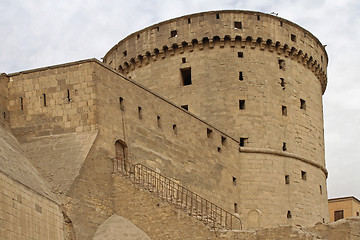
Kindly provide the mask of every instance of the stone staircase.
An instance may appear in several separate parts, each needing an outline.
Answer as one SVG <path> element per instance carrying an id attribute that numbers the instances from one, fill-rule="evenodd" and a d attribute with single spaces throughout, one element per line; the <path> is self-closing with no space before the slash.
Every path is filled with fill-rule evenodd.
<path id="1" fill-rule="evenodd" d="M 155 194 L 160 198 L 191 216 L 202 222 L 213 230 L 221 231 L 228 230 L 241 230 L 242 226 L 240 218 L 216 205 L 165 176 L 139 163 L 137 164 L 133 164 L 119 160 L 115 170 L 121 173 L 128 178 L 135 184 L 141 188 Z"/>

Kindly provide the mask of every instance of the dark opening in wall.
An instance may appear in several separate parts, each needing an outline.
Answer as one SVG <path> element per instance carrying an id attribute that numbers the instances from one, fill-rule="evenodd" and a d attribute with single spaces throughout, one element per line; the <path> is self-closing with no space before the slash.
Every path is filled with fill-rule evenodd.
<path id="1" fill-rule="evenodd" d="M 356 212 L 356 216 L 359 216 L 359 212 Z"/>
<path id="2" fill-rule="evenodd" d="M 300 99 L 300 109 L 304 109 L 305 111 L 306 107 L 306 101 L 302 99 Z"/>
<path id="3" fill-rule="evenodd" d="M 124 111 L 124 101 L 122 97 L 119 98 L 120 110 Z"/>
<path id="4" fill-rule="evenodd" d="M 217 12 L 216 17 L 216 19 L 220 19 L 220 16 Z"/>
<path id="5" fill-rule="evenodd" d="M 140 34 L 137 34 L 137 39 L 141 38 L 140 37 Z"/>
<path id="6" fill-rule="evenodd" d="M 301 171 L 301 176 L 302 180 L 306 180 L 307 179 L 306 172 L 305 171 Z"/>
<path id="7" fill-rule="evenodd" d="M 285 60 L 281 59 L 278 60 L 279 68 L 279 69 L 284 70 L 285 70 Z"/>
<path id="8" fill-rule="evenodd" d="M 44 107 L 48 106 L 46 104 L 46 94 L 43 94 L 43 103 Z"/>
<path id="9" fill-rule="evenodd" d="M 127 56 L 127 52 L 126 49 L 123 53 L 124 56 Z"/>
<path id="10" fill-rule="evenodd" d="M 241 70 L 239 73 L 239 80 L 242 81 L 243 81 L 243 72 Z"/>
<path id="11" fill-rule="evenodd" d="M 323 62 L 323 56 L 321 54 L 321 62 Z"/>
<path id="12" fill-rule="evenodd" d="M 233 176 L 232 179 L 233 184 L 235 187 L 237 182 L 236 181 L 236 177 Z"/>
<path id="13" fill-rule="evenodd" d="M 291 35 L 291 41 L 296 42 L 296 35 L 292 34 Z"/>
<path id="14" fill-rule="evenodd" d="M 287 150 L 286 144 L 287 143 L 283 142 L 282 150 L 285 151 Z"/>
<path id="15" fill-rule="evenodd" d="M 182 59 L 182 63 L 186 63 L 186 58 L 184 56 Z"/>
<path id="16" fill-rule="evenodd" d="M 236 20 L 234 23 L 234 28 L 237 29 L 242 29 L 242 22 L 238 22 Z"/>
<path id="17" fill-rule="evenodd" d="M 22 111 L 23 109 L 23 99 L 24 98 L 20 97 L 20 105 Z"/>
<path id="18" fill-rule="evenodd" d="M 188 105 L 182 105 L 181 107 L 186 110 L 188 110 Z"/>
<path id="19" fill-rule="evenodd" d="M 292 218 L 291 211 L 289 209 L 287 213 L 287 217 L 288 219 Z"/>
<path id="20" fill-rule="evenodd" d="M 212 138 L 213 136 L 213 131 L 211 129 L 207 128 L 207 136 L 208 138 Z"/>
<path id="21" fill-rule="evenodd" d="M 6 119 L 6 112 L 3 112 L 3 118 Z"/>
<path id="22" fill-rule="evenodd" d="M 285 82 L 284 78 L 280 78 L 281 82 L 280 81 L 281 87 L 283 87 L 284 90 L 285 88 Z"/>
<path id="23" fill-rule="evenodd" d="M 153 28 L 156 29 L 158 32 L 159 30 L 159 26 L 155 27 L 157 28 Z"/>
<path id="24" fill-rule="evenodd" d="M 287 107 L 286 106 L 282 106 L 282 114 L 283 116 L 287 116 Z"/>
<path id="25" fill-rule="evenodd" d="M 323 217 L 322 222 L 325 223 L 325 219 Z"/>
<path id="26" fill-rule="evenodd" d="M 141 119 L 143 118 L 142 113 L 142 109 L 139 105 L 138 108 L 138 118 Z"/>
<path id="27" fill-rule="evenodd" d="M 322 187 L 323 186 L 319 185 L 320 194 L 322 194 Z"/>
<path id="28" fill-rule="evenodd" d="M 171 33 L 171 37 L 177 37 L 177 30 L 172 30 Z"/>
<path id="29" fill-rule="evenodd" d="M 283 22 L 281 20 L 280 22 L 280 26 L 282 27 L 283 26 Z"/>
<path id="30" fill-rule="evenodd" d="M 245 108 L 245 100 L 239 100 L 239 108 L 240 110 L 244 110 Z"/>
<path id="31" fill-rule="evenodd" d="M 234 212 L 237 213 L 238 213 L 238 204 L 236 203 L 234 203 Z"/>
<path id="32" fill-rule="evenodd" d="M 67 89 L 67 102 L 69 103 L 71 100 L 70 95 L 70 91 L 71 90 Z"/>
<path id="33" fill-rule="evenodd" d="M 221 136 L 221 144 L 224 146 L 226 146 L 226 141 L 227 143 L 226 139 L 227 141 L 226 137 Z"/>
<path id="34" fill-rule="evenodd" d="M 185 69 L 181 69 L 182 82 L 181 83 L 182 86 L 190 85 L 192 84 L 191 73 L 191 68 L 183 68 Z"/>
<path id="35" fill-rule="evenodd" d="M 244 147 L 245 146 L 245 142 L 247 142 L 248 138 L 242 138 L 241 136 L 240 141 L 240 145 L 239 143 L 240 147 Z"/>
<path id="36" fill-rule="evenodd" d="M 260 15 L 257 15 L 257 20 L 260 21 Z"/>
<path id="37" fill-rule="evenodd" d="M 336 221 L 344 218 L 344 211 L 342 210 L 336 210 L 338 211 L 334 211 L 334 221 Z"/>
<path id="38" fill-rule="evenodd" d="M 191 18 L 188 18 L 188 24 L 192 23 L 191 22 Z"/>
<path id="39" fill-rule="evenodd" d="M 161 128 L 161 125 L 160 116 L 157 116 L 157 127 L 160 128 Z"/>
<path id="40" fill-rule="evenodd" d="M 285 175 L 285 184 L 290 184 L 290 179 L 289 175 Z"/>
<path id="41" fill-rule="evenodd" d="M 221 152 L 221 148 L 219 147 L 217 147 L 217 151 L 220 152 Z"/>
<path id="42" fill-rule="evenodd" d="M 176 136 L 178 133 L 177 129 L 177 125 L 175 124 L 173 124 L 173 131 Z"/>
<path id="43" fill-rule="evenodd" d="M 238 52 L 238 58 L 243 58 L 243 52 Z"/>

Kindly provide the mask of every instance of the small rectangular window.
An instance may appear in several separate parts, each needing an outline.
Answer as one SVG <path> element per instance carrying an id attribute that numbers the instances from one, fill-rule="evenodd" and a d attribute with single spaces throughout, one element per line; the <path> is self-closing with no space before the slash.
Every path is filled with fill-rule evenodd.
<path id="1" fill-rule="evenodd" d="M 123 53 L 124 56 L 127 56 L 127 52 L 126 49 Z"/>
<path id="2" fill-rule="evenodd" d="M 192 83 L 191 72 L 191 68 L 183 68 L 185 69 L 181 69 L 182 82 L 181 83 L 182 86 L 191 85 Z"/>
<path id="3" fill-rule="evenodd" d="M 245 108 L 245 100 L 239 100 L 239 108 L 240 110 L 244 110 Z"/>
<path id="4" fill-rule="evenodd" d="M 284 70 L 285 70 L 285 60 L 280 59 L 278 60 L 279 68 L 279 69 Z"/>
<path id="5" fill-rule="evenodd" d="M 243 52 L 238 52 L 238 58 L 243 58 Z"/>
<path id="6" fill-rule="evenodd" d="M 282 27 L 283 26 L 283 22 L 281 20 L 280 22 L 280 26 Z"/>
<path id="7" fill-rule="evenodd" d="M 243 81 L 243 72 L 241 70 L 239 73 L 239 80 L 242 81 Z"/>
<path id="8" fill-rule="evenodd" d="M 237 213 L 238 213 L 238 204 L 236 203 L 234 203 L 234 212 Z"/>
<path id="9" fill-rule="evenodd" d="M 217 147 L 217 151 L 220 152 L 221 152 L 221 148 L 219 147 Z"/>
<path id="10" fill-rule="evenodd" d="M 287 150 L 286 144 L 287 143 L 283 142 L 282 150 L 285 151 Z"/>
<path id="11" fill-rule="evenodd" d="M 287 116 L 287 107 L 286 106 L 282 106 L 282 114 L 283 116 Z"/>
<path id="12" fill-rule="evenodd" d="M 221 136 L 221 144 L 224 146 L 226 146 L 226 141 L 227 143 L 226 139 L 227 141 L 226 137 Z"/>
<path id="13" fill-rule="evenodd" d="M 119 98 L 120 110 L 124 111 L 124 105 L 123 98 L 121 97 Z"/>
<path id="14" fill-rule="evenodd" d="M 172 30 L 171 33 L 171 37 L 177 37 L 177 30 Z"/>
<path id="15" fill-rule="evenodd" d="M 235 187 L 237 182 L 236 181 L 236 177 L 233 176 L 232 179 L 233 184 Z"/>
<path id="16" fill-rule="evenodd" d="M 24 110 L 23 105 L 23 97 L 20 97 L 20 105 L 22 112 Z"/>
<path id="17" fill-rule="evenodd" d="M 291 41 L 296 42 L 296 35 L 292 34 L 291 35 Z"/>
<path id="18" fill-rule="evenodd" d="M 244 147 L 245 146 L 245 142 L 247 142 L 248 138 L 240 138 L 240 147 Z"/>
<path id="19" fill-rule="evenodd" d="M 344 211 L 342 210 L 336 210 L 338 211 L 334 211 L 334 221 L 336 221 L 344 218 Z"/>
<path id="20" fill-rule="evenodd" d="M 284 78 L 280 78 L 281 82 L 280 81 L 281 87 L 283 87 L 284 90 L 285 88 L 285 82 Z"/>
<path id="21" fill-rule="evenodd" d="M 260 15 L 257 15 L 257 20 L 260 21 Z"/>
<path id="22" fill-rule="evenodd" d="M 356 212 L 356 216 L 359 216 L 359 212 Z"/>
<path id="23" fill-rule="evenodd" d="M 302 99 L 300 99 L 300 109 L 304 109 L 305 111 L 306 107 L 306 101 Z"/>
<path id="24" fill-rule="evenodd" d="M 306 180 L 307 179 L 306 172 L 305 171 L 301 171 L 301 176 L 302 180 Z"/>
<path id="25" fill-rule="evenodd" d="M 186 110 L 188 110 L 188 105 L 181 105 L 182 108 Z"/>
<path id="26" fill-rule="evenodd" d="M 137 34 L 137 39 L 141 38 L 140 37 L 140 34 Z"/>
<path id="27" fill-rule="evenodd" d="M 236 20 L 234 23 L 234 28 L 237 29 L 242 29 L 242 22 L 238 22 Z"/>
<path id="28" fill-rule="evenodd" d="M 287 217 L 288 219 L 292 218 L 291 211 L 289 209 L 287 213 Z"/>
<path id="29" fill-rule="evenodd" d="M 186 58 L 184 56 L 182 59 L 182 63 L 186 63 Z"/>
<path id="30" fill-rule="evenodd" d="M 45 108 L 47 106 L 46 101 L 46 94 L 43 94 L 43 104 Z"/>
<path id="31" fill-rule="evenodd" d="M 290 184 L 290 179 L 289 175 L 285 175 L 285 184 Z"/>
<path id="32" fill-rule="evenodd" d="M 216 19 L 220 19 L 220 16 L 217 12 L 216 17 Z"/>
<path id="33" fill-rule="evenodd" d="M 178 133 L 176 124 L 173 124 L 173 131 L 176 136 Z"/>
<path id="34" fill-rule="evenodd" d="M 161 125 L 160 116 L 157 116 L 157 127 L 160 128 L 161 128 Z"/>
<path id="35" fill-rule="evenodd" d="M 138 110 L 138 118 L 140 119 L 144 118 L 142 116 L 142 109 L 139 105 Z"/>
<path id="36" fill-rule="evenodd" d="M 71 100 L 70 95 L 70 91 L 71 90 L 67 89 L 67 102 L 69 103 Z"/>
<path id="37" fill-rule="evenodd" d="M 188 24 L 192 23 L 191 22 L 191 18 L 188 18 Z"/>
<path id="38" fill-rule="evenodd" d="M 212 138 L 213 136 L 213 131 L 211 129 L 207 128 L 207 136 L 208 138 Z"/>
<path id="39" fill-rule="evenodd" d="M 320 194 L 322 194 L 322 187 L 323 186 L 319 185 Z"/>

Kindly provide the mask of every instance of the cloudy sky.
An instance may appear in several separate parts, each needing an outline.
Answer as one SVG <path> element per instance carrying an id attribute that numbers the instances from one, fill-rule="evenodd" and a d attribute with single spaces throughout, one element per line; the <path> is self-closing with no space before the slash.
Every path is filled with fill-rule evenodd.
<path id="1" fill-rule="evenodd" d="M 101 59 L 108 50 L 120 40 L 133 32 L 158 22 L 188 14 L 204 11 L 229 9 L 261 11 L 266 13 L 275 12 L 280 16 L 296 23 L 313 33 L 326 47 L 330 60 L 328 68 L 328 87 L 323 97 L 324 103 L 325 138 L 327 167 L 329 172 L 328 185 L 329 197 L 354 196 L 360 199 L 360 82 L 356 73 L 360 66 L 360 59 L 357 43 L 360 39 L 360 1 L 356 0 L 214 0 L 91 0 L 84 1 L 78 0 L 0 0 L 0 72 L 10 73 L 35 68 L 95 57 Z"/>

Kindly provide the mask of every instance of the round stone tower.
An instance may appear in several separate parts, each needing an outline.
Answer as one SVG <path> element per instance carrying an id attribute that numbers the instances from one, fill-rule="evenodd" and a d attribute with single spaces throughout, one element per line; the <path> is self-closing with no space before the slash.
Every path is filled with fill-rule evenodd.
<path id="1" fill-rule="evenodd" d="M 326 181 L 327 173 L 325 168 L 322 101 L 322 95 L 326 89 L 327 79 L 326 71 L 328 58 L 324 47 L 317 38 L 308 31 L 290 21 L 271 15 L 258 12 L 233 10 L 199 13 L 185 16 L 160 23 L 131 34 L 113 47 L 104 57 L 104 62 L 121 73 L 191 112 L 239 141 L 242 160 L 248 159 L 251 170 L 243 172 L 244 195 L 248 195 L 248 207 L 255 202 L 259 204 L 246 208 L 247 200 L 243 201 L 249 226 L 260 226 L 272 225 L 271 221 L 260 223 L 260 216 L 264 213 L 284 216 L 284 220 L 274 222 L 283 224 L 297 212 L 299 221 L 295 222 L 304 225 L 328 220 Z M 273 183 L 274 194 L 268 196 L 261 194 L 265 186 L 262 182 Z M 281 174 L 284 184 L 292 187 L 276 187 L 275 174 Z M 280 208 L 284 203 L 292 205 L 292 209 L 284 213 Z M 258 155 L 267 156 L 260 161 Z M 255 206 L 267 206 L 262 209 Z"/>

